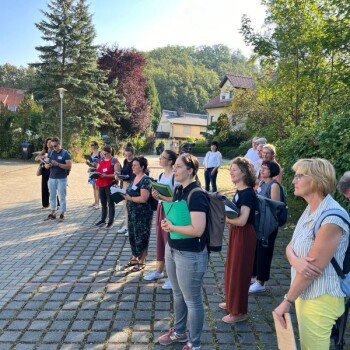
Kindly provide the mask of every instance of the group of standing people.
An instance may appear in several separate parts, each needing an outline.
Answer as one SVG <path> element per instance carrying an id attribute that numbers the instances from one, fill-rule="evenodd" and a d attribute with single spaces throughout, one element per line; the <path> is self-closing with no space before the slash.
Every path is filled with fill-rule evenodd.
<path id="1" fill-rule="evenodd" d="M 174 193 L 172 197 L 165 197 L 152 188 L 147 159 L 141 156 L 135 157 L 132 149 L 126 148 L 123 166 L 111 155 L 111 151 L 106 145 L 102 152 L 103 159 L 98 160 L 97 170 L 104 175 L 96 181 L 102 208 L 102 216 L 98 225 L 113 226 L 114 206 L 110 200 L 110 188 L 115 180 L 123 180 L 126 213 L 123 233 L 128 233 L 132 255 L 126 267 L 135 272 L 144 270 L 148 247 L 153 213 L 150 202 L 150 196 L 159 201 L 156 216 L 156 270 L 145 275 L 144 280 L 150 281 L 164 277 L 165 266 L 169 279 L 164 284 L 166 289 L 172 288 L 174 304 L 174 327 L 157 339 L 160 344 L 184 343 L 182 350 L 201 350 L 201 335 L 205 317 L 202 296 L 203 277 L 207 269 L 209 256 L 207 248 L 208 238 L 207 217 L 209 213 L 209 203 L 205 192 L 196 190 L 201 187 L 198 177 L 199 164 L 197 158 L 190 154 L 183 154 L 177 157 L 173 151 L 165 150 L 161 153 L 159 161 L 163 171 L 158 178 L 159 182 L 170 186 Z M 297 224 L 292 238 L 286 249 L 286 254 L 292 269 L 292 282 L 281 303 L 274 311 L 282 325 L 286 325 L 284 315 L 295 302 L 302 349 L 329 349 L 331 328 L 335 321 L 344 311 L 344 294 L 340 288 L 339 279 L 330 261 L 334 257 L 341 267 L 349 239 L 349 226 L 338 217 L 330 215 L 323 221 L 319 230 L 314 234 L 313 229 L 318 218 L 326 209 L 338 209 L 347 212 L 330 196 L 336 190 L 336 178 L 333 166 L 326 159 L 300 159 L 292 166 L 295 173 L 293 181 L 295 195 L 304 199 L 308 205 Z M 253 139 L 253 150 L 256 154 L 255 164 L 248 158 L 251 152 L 245 157 L 237 157 L 231 161 L 230 172 L 231 179 L 236 188 L 233 201 L 239 209 L 239 216 L 233 219 L 225 218 L 229 228 L 229 238 L 224 275 L 225 301 L 217 305 L 228 313 L 221 321 L 232 324 L 246 320 L 248 313 L 248 294 L 265 291 L 265 284 L 269 279 L 274 246 L 278 230 L 271 233 L 267 247 L 257 242 L 254 226 L 256 203 L 256 193 L 280 201 L 282 197 L 281 177 L 282 167 L 275 161 L 276 151 L 273 145 L 264 143 L 258 144 Z M 70 160 L 61 151 L 58 140 L 53 138 L 50 145 L 56 153 L 49 153 L 50 165 L 50 176 L 49 183 L 51 207 L 56 204 L 55 186 L 60 189 L 61 208 L 65 210 L 65 200 L 62 189 L 59 170 L 68 170 L 71 165 Z M 188 225 L 177 226 L 165 218 L 162 201 L 186 201 L 192 222 Z M 204 160 L 206 189 L 216 192 L 216 176 L 221 163 L 221 155 L 218 151 L 218 143 L 213 143 Z M 339 189 L 349 201 L 350 195 L 350 171 L 339 181 Z M 107 206 L 109 219 L 107 224 Z"/>

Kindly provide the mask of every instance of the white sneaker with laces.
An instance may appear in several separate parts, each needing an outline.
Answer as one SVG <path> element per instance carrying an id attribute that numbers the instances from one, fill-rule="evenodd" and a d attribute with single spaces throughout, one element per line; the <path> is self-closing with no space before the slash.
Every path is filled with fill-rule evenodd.
<path id="1" fill-rule="evenodd" d="M 162 289 L 167 290 L 173 289 L 172 288 L 172 286 L 170 280 L 166 280 L 163 285 L 162 288 Z"/>
<path id="2" fill-rule="evenodd" d="M 257 281 L 255 282 L 251 285 L 249 289 L 249 293 L 254 293 L 265 292 L 266 290 L 266 288 L 264 284 L 263 286 Z"/>
<path id="3" fill-rule="evenodd" d="M 147 281 L 150 281 L 162 278 L 164 277 L 164 274 L 162 273 L 160 273 L 156 271 L 153 271 L 149 273 L 144 276 L 143 279 Z"/>
<path id="4" fill-rule="evenodd" d="M 128 232 L 127 228 L 124 224 L 124 226 L 118 230 L 117 231 L 118 234 L 124 234 Z"/>

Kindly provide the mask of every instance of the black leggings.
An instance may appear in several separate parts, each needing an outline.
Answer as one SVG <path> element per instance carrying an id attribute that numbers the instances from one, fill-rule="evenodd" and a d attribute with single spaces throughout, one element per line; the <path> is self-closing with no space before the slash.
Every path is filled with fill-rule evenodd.
<path id="1" fill-rule="evenodd" d="M 49 199 L 50 199 L 50 195 L 48 186 L 48 182 L 50 175 L 50 169 L 43 168 L 42 170 L 41 183 L 42 204 L 42 206 L 45 208 L 49 207 L 50 204 Z M 60 205 L 59 198 L 57 195 L 57 206 L 59 206 Z"/>
<path id="2" fill-rule="evenodd" d="M 277 237 L 278 229 L 277 229 L 271 233 L 268 239 L 268 247 L 263 246 L 262 241 L 258 240 L 257 241 L 255 256 L 253 275 L 255 277 L 256 275 L 257 280 L 267 282 L 270 278 L 270 272 L 271 264 L 273 256 L 274 249 L 276 237 Z"/>
<path id="3" fill-rule="evenodd" d="M 107 217 L 107 204 L 108 206 L 108 224 L 112 224 L 114 222 L 115 210 L 115 204 L 111 197 L 110 189 L 111 185 L 104 187 L 99 187 L 99 193 L 102 210 L 102 212 L 101 221 L 105 222 Z"/>

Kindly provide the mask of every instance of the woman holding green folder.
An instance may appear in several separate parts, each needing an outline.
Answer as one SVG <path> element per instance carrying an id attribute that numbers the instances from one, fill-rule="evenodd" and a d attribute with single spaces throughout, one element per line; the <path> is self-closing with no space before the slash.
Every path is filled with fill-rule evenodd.
<path id="1" fill-rule="evenodd" d="M 161 225 L 162 220 L 165 218 L 162 205 L 162 201 L 171 202 L 173 198 L 172 196 L 166 196 L 162 195 L 156 190 L 153 187 L 151 193 L 154 198 L 159 201 L 156 214 L 155 228 L 156 232 L 156 270 L 150 272 L 144 276 L 144 280 L 150 281 L 165 277 L 163 272 L 165 263 L 165 248 L 168 237 L 168 233 L 162 230 Z M 173 167 L 177 158 L 176 153 L 170 150 L 164 150 L 159 157 L 159 165 L 165 170 L 158 176 L 158 183 L 169 186 L 172 192 L 174 191 L 175 182 L 174 178 Z M 170 280 L 166 280 L 161 288 L 166 289 L 171 289 L 171 285 Z"/>
<path id="2" fill-rule="evenodd" d="M 186 344 L 182 350 L 200 350 L 200 341 L 204 320 L 204 309 L 201 292 L 204 275 L 207 269 L 208 259 L 206 224 L 206 217 L 209 210 L 209 204 L 204 191 L 196 191 L 191 194 L 187 209 L 190 217 L 189 224 L 180 226 L 173 223 L 166 219 L 162 221 L 161 226 L 164 231 L 169 233 L 165 254 L 165 260 L 167 272 L 172 285 L 174 302 L 174 311 L 175 315 L 174 326 L 165 334 L 158 338 L 158 342 L 162 345 L 167 345 L 178 342 Z M 191 191 L 200 186 L 197 175 L 199 167 L 197 158 L 185 152 L 177 158 L 174 168 L 175 180 L 182 184 L 175 190 L 173 202 L 186 203 Z M 184 212 L 180 212 L 178 216 L 180 222 L 183 218 Z M 188 337 L 186 332 L 187 330 L 186 324 L 188 324 Z"/>

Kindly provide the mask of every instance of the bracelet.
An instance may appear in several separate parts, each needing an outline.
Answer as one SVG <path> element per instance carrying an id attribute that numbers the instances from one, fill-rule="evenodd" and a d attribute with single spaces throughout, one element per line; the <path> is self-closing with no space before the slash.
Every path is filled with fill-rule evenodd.
<path id="1" fill-rule="evenodd" d="M 294 305 L 294 301 L 290 301 L 292 300 L 288 299 L 288 295 L 286 293 L 284 296 L 284 300 L 288 302 L 288 303 L 292 305 L 293 303 Z"/>

